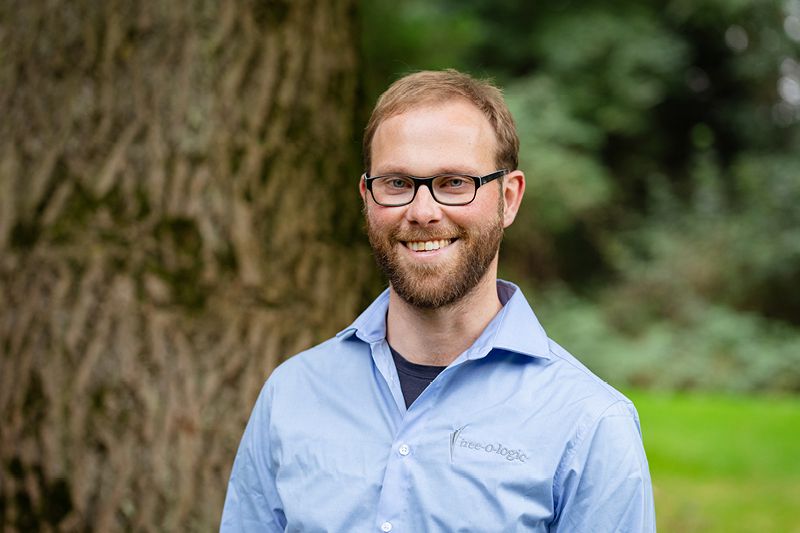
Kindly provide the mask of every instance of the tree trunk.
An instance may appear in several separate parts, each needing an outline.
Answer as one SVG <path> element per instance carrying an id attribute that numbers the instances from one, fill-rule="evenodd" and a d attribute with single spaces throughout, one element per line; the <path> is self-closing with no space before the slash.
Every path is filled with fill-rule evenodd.
<path id="1" fill-rule="evenodd" d="M 217 527 L 232 459 L 249 412 L 266 376 L 278 362 L 349 324 L 375 285 L 369 253 L 362 236 L 357 185 L 356 77 L 357 57 L 354 0 L 244 0 L 217 2 L 42 0 L 1 3 L 0 10 L 0 436 L 0 529 L 11 531 L 210 531 Z"/>

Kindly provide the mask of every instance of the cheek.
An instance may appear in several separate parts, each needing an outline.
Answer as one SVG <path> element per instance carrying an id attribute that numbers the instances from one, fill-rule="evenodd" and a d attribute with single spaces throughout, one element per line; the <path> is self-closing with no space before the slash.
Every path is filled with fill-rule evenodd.
<path id="1" fill-rule="evenodd" d="M 407 207 L 386 207 L 371 203 L 368 207 L 366 214 L 367 216 L 375 226 L 386 227 L 394 227 L 400 225 L 404 219 Z"/>
<path id="2" fill-rule="evenodd" d="M 400 223 L 400 217 L 396 213 L 388 212 L 386 209 L 379 206 L 371 205 L 365 211 L 365 221 L 369 232 L 372 239 L 377 239 L 381 241 L 389 240 L 391 235 L 396 231 Z"/>
<path id="3" fill-rule="evenodd" d="M 370 208 L 367 214 L 367 219 L 371 226 L 377 229 L 380 228 L 385 228 L 393 225 L 394 223 L 390 215 L 382 211 L 380 207 L 376 208 L 374 206 Z"/>
<path id="4" fill-rule="evenodd" d="M 497 220 L 502 220 L 502 204 L 497 203 L 501 200 L 497 195 L 485 195 L 487 196 L 476 200 L 471 204 L 450 212 L 449 219 L 455 224 L 467 228 L 482 226 L 489 224 Z"/>

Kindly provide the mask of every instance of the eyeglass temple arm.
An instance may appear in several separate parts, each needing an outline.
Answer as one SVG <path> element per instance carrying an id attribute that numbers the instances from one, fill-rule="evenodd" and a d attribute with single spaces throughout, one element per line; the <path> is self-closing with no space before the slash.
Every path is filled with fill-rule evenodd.
<path id="1" fill-rule="evenodd" d="M 495 172 L 485 176 L 478 178 L 478 182 L 479 186 L 485 184 L 501 177 L 508 173 L 508 169 L 502 169 Z"/>

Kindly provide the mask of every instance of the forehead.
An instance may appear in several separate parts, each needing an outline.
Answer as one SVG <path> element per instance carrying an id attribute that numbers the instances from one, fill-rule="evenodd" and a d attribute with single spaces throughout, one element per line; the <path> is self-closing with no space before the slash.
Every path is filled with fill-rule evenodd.
<path id="1" fill-rule="evenodd" d="M 377 128 L 372 143 L 372 174 L 393 171 L 403 171 L 419 175 L 458 170 L 472 173 L 487 172 L 493 169 L 497 143 L 494 131 L 485 115 L 474 104 L 462 99 L 456 99 L 444 102 L 420 104 L 384 120 Z"/>

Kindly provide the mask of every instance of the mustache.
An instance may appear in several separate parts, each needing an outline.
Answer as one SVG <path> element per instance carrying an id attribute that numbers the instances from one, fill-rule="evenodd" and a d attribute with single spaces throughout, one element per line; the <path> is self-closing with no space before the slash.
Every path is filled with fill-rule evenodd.
<path id="1" fill-rule="evenodd" d="M 466 236 L 466 231 L 461 228 L 455 227 L 450 228 L 438 228 L 434 231 L 415 229 L 406 229 L 404 230 L 396 229 L 391 232 L 389 236 L 391 240 L 407 242 L 410 241 L 423 241 L 453 239 L 462 238 Z"/>

